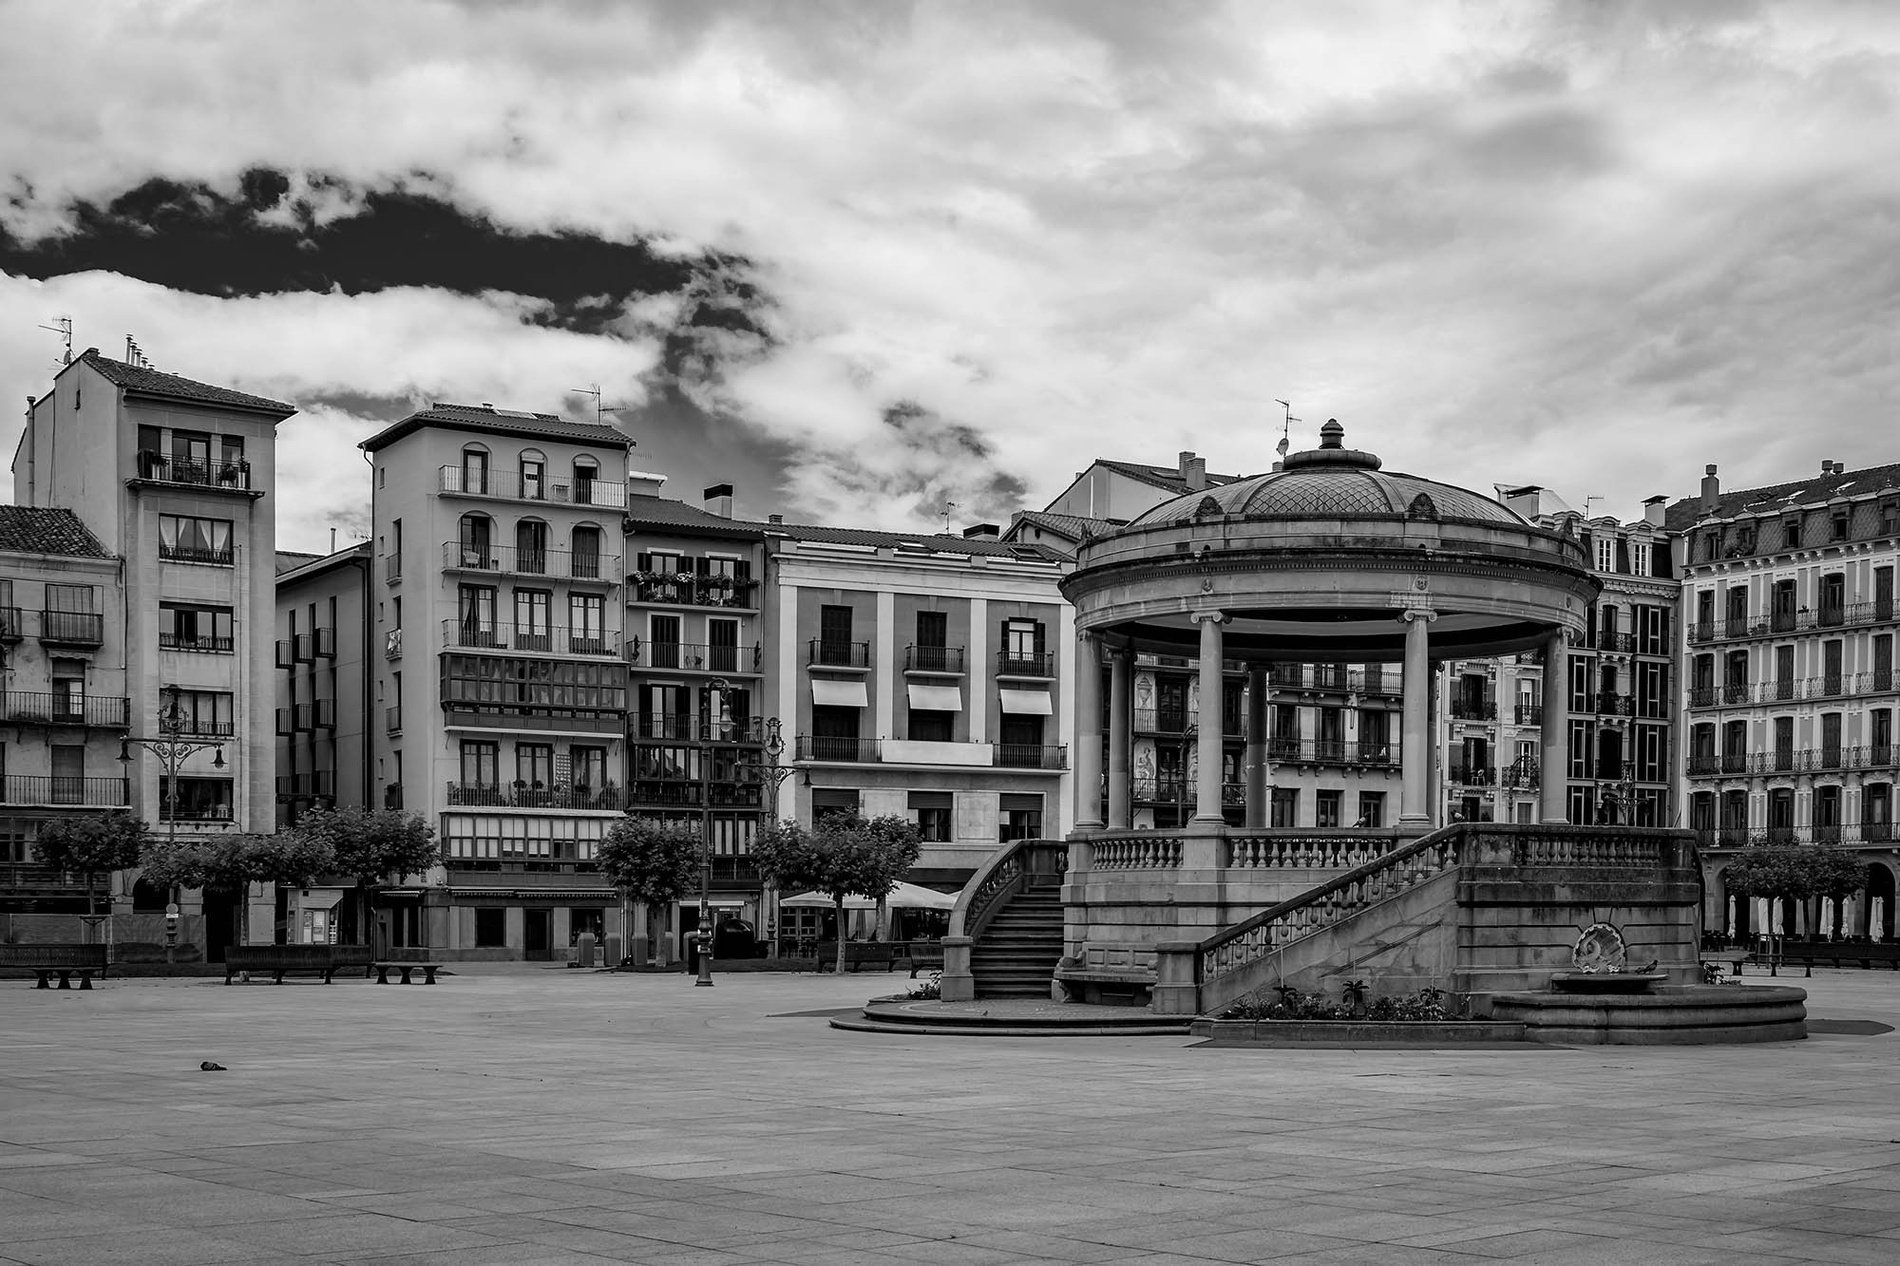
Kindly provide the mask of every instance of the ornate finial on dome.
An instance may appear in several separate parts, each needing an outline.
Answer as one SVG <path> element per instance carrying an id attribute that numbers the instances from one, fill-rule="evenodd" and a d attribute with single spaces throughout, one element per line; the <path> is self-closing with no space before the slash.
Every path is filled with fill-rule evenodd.
<path id="1" fill-rule="evenodd" d="M 1320 429 L 1320 448 L 1325 449 L 1343 449 L 1344 428 L 1338 423 L 1337 419 L 1329 419 Z"/>
<path id="2" fill-rule="evenodd" d="M 1320 429 L 1319 448 L 1287 456 L 1280 468 L 1288 471 L 1320 466 L 1354 468 L 1376 470 L 1382 465 L 1380 459 L 1374 454 L 1346 448 L 1344 444 L 1345 430 L 1336 419 L 1329 419 Z"/>

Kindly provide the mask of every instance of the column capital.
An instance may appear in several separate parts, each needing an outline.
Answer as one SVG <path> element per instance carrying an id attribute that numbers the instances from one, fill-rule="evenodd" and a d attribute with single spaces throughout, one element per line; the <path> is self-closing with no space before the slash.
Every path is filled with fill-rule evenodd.
<path id="1" fill-rule="evenodd" d="M 1409 607 L 1402 611 L 1399 618 L 1403 622 L 1409 623 L 1418 620 L 1422 620 L 1428 623 L 1435 621 L 1438 617 L 1438 613 L 1433 609 L 1426 607 Z"/>
<path id="2" fill-rule="evenodd" d="M 1229 621 L 1229 617 L 1225 612 L 1217 610 L 1204 610 L 1190 613 L 1189 617 L 1192 622 L 1197 624 L 1205 622 L 1211 622 L 1218 625 Z"/>

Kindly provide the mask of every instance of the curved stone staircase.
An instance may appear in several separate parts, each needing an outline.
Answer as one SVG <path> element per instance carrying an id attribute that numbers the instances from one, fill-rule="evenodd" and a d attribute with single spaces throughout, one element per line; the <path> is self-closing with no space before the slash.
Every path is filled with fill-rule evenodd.
<path id="1" fill-rule="evenodd" d="M 1053 976 L 1063 951 L 1063 917 L 1059 883 L 1032 883 L 1005 898 L 989 919 L 980 938 L 971 947 L 971 969 L 978 998 L 1050 998 Z"/>

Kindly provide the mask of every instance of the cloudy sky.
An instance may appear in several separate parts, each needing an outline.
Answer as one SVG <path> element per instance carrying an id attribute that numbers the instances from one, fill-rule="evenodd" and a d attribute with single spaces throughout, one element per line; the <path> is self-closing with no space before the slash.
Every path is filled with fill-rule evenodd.
<path id="1" fill-rule="evenodd" d="M 1472 485 L 1536 482 L 1629 519 L 1650 494 L 1691 495 L 1707 461 L 1731 487 L 1899 460 L 1900 12 L 1876 3 L 1133 3 L 464 3 L 0 2 L 0 377 L 17 405 L 51 381 L 59 340 L 36 326 L 70 315 L 78 344 L 121 356 L 129 332 L 159 368 L 294 401 L 303 411 L 280 430 L 280 542 L 314 550 L 365 521 L 368 485 L 354 442 L 431 399 L 591 415 L 594 382 L 673 496 L 730 478 L 742 513 L 890 527 L 995 520 L 1047 501 L 1094 455 L 1165 464 L 1192 448 L 1223 473 L 1266 469 L 1291 400 L 1297 449 L 1331 416 L 1395 468 Z"/>

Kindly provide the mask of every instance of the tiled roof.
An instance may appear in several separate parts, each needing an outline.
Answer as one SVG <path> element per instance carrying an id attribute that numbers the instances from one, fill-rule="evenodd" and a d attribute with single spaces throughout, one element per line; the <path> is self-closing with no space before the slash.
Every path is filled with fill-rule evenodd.
<path id="1" fill-rule="evenodd" d="M 1004 541 L 993 537 L 968 538 L 945 534 L 909 534 L 860 529 L 790 524 L 769 526 L 766 531 L 803 541 L 818 543 L 905 549 L 932 553 L 1021 558 L 1037 561 L 1067 561 L 1067 554 L 1047 546 Z"/>
<path id="2" fill-rule="evenodd" d="M 361 443 L 360 448 L 373 452 L 408 434 L 427 426 L 441 426 L 455 429 L 533 438 L 543 438 L 583 444 L 625 447 L 630 443 L 628 435 L 611 426 L 574 422 L 558 415 L 497 408 L 489 404 L 473 406 L 438 402 L 399 421 Z"/>
<path id="3" fill-rule="evenodd" d="M 318 554 L 283 550 L 276 551 L 275 572 L 280 575 L 314 561 L 323 556 Z"/>
<path id="4" fill-rule="evenodd" d="M 1121 526 L 1121 521 L 1043 511 L 1018 511 L 1012 517 L 1011 527 L 1004 534 L 1006 540 L 1022 543 L 1022 529 L 1026 526 L 1034 527 L 1056 536 L 1065 542 L 1078 545 L 1087 539 L 1104 534 Z M 1071 551 L 1063 549 L 1066 557 Z"/>
<path id="5" fill-rule="evenodd" d="M 133 365 L 102 356 L 96 349 L 87 349 L 79 359 L 120 387 L 142 394 L 185 400 L 251 411 L 264 412 L 286 417 L 296 412 L 295 406 L 278 401 L 188 379 L 147 367 Z"/>
<path id="6" fill-rule="evenodd" d="M 1684 531 L 1705 518 L 1729 519 L 1757 515 L 1771 515 L 1787 507 L 1823 504 L 1836 497 L 1864 497 L 1890 491 L 1900 491 L 1900 463 L 1859 470 L 1821 474 L 1806 479 L 1767 487 L 1722 492 L 1712 512 L 1704 513 L 1699 496 L 1678 500 L 1667 507 L 1665 525 L 1670 531 Z"/>
<path id="7" fill-rule="evenodd" d="M 0 505 L 0 551 L 106 559 L 115 557 L 70 509 Z"/>
<path id="8" fill-rule="evenodd" d="M 769 528 L 766 524 L 729 518 L 711 513 L 701 508 L 678 500 L 646 496 L 629 496 L 625 516 L 636 525 L 663 528 L 676 528 L 682 531 L 700 531 L 729 536 L 734 535 L 760 539 Z"/>
<path id="9" fill-rule="evenodd" d="M 1177 467 L 1152 466 L 1097 458 L 1096 465 L 1178 495 L 1191 491 Z M 1208 472 L 1206 476 L 1207 486 L 1211 488 L 1235 481 L 1244 476 L 1219 474 Z"/>

